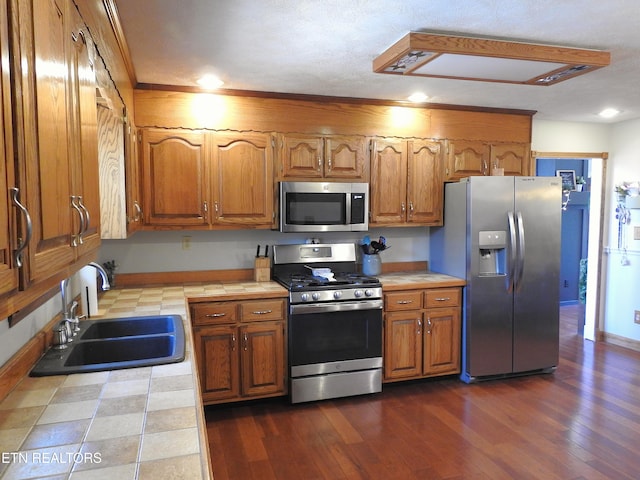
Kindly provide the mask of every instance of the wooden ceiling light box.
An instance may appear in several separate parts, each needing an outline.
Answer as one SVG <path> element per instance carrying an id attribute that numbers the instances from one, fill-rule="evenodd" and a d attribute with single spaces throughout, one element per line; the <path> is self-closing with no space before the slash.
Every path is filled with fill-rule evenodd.
<path id="1" fill-rule="evenodd" d="M 471 80 L 506 83 L 548 86 L 601 68 L 610 64 L 610 52 L 603 51 L 468 37 L 411 32 L 393 45 L 373 61 L 373 70 L 377 73 Z"/>

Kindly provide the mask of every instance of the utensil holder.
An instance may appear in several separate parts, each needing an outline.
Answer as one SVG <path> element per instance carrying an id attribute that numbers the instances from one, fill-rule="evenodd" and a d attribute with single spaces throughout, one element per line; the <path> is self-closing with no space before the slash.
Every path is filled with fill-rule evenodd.
<path id="1" fill-rule="evenodd" d="M 270 258 L 266 257 L 255 257 L 254 276 L 254 281 L 259 282 L 266 282 L 270 280 L 271 274 L 270 276 L 271 263 Z"/>
<path id="2" fill-rule="evenodd" d="M 379 254 L 364 254 L 362 257 L 362 272 L 366 275 L 374 276 L 381 274 L 381 259 Z"/>

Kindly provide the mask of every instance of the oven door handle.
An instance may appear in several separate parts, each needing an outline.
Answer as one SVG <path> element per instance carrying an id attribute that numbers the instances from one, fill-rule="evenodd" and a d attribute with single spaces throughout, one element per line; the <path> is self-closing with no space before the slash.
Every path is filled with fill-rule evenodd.
<path id="1" fill-rule="evenodd" d="M 312 304 L 298 304 L 290 306 L 290 314 L 293 315 L 299 314 L 322 313 L 331 312 L 350 311 L 373 310 L 382 310 L 383 306 L 383 302 L 380 298 L 375 300 L 370 300 L 351 302 L 318 303 Z"/>

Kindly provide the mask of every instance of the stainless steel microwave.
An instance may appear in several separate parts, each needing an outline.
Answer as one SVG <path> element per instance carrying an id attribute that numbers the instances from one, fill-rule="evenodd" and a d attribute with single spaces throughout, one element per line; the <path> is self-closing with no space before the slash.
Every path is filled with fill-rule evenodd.
<path id="1" fill-rule="evenodd" d="M 280 182 L 279 210 L 280 232 L 318 232 L 341 231 L 368 231 L 369 183 L 308 182 Z"/>

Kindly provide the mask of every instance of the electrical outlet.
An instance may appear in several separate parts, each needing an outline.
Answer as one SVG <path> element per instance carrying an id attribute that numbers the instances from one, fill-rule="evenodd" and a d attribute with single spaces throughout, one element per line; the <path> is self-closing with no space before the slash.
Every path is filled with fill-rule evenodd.
<path id="1" fill-rule="evenodd" d="M 640 310 L 635 310 L 634 313 L 634 323 L 639 324 L 640 324 Z"/>
<path id="2" fill-rule="evenodd" d="M 634 240 L 640 240 L 640 226 L 634 226 L 633 235 Z"/>
<path id="3" fill-rule="evenodd" d="M 183 236 L 182 239 L 182 250 L 190 250 L 191 248 L 191 236 Z"/>

